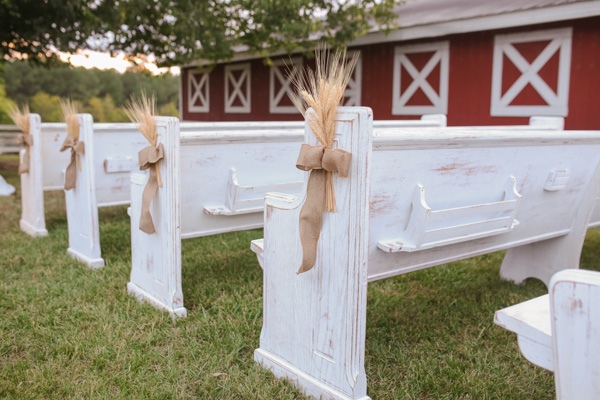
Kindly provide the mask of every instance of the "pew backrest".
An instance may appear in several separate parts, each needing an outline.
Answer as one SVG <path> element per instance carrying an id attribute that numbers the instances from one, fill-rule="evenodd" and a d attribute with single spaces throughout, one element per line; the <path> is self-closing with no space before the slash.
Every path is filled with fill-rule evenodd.
<path id="1" fill-rule="evenodd" d="M 600 162 L 600 132 L 578 131 L 541 131 L 524 133 L 518 130 L 483 130 L 476 135 L 469 131 L 426 131 L 411 130 L 374 137 L 371 170 L 371 194 L 369 279 L 373 280 L 462 258 L 566 235 L 572 232 L 574 221 L 588 221 L 598 191 L 591 186 L 599 180 L 598 169 Z M 587 202 L 584 210 L 578 207 Z M 393 256 L 398 251 L 402 256 Z"/>

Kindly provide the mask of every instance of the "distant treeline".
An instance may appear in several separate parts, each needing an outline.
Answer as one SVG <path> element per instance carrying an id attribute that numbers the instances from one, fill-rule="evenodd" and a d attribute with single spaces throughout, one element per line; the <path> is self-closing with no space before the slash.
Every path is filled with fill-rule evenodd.
<path id="1" fill-rule="evenodd" d="M 147 72 L 130 70 L 120 73 L 114 70 L 87 69 L 80 67 L 73 68 L 66 65 L 51 68 L 31 65 L 22 61 L 0 64 L 0 123 L 11 123 L 4 111 L 10 102 L 18 104 L 29 104 L 31 112 L 40 114 L 43 122 L 62 122 L 62 113 L 58 98 L 69 98 L 77 104 L 80 112 L 91 113 L 97 122 L 112 122 L 129 121 L 121 108 L 132 95 L 139 95 L 142 90 L 149 95 L 154 94 L 157 100 L 158 114 L 178 116 L 179 77 L 169 74 L 154 76 Z"/>

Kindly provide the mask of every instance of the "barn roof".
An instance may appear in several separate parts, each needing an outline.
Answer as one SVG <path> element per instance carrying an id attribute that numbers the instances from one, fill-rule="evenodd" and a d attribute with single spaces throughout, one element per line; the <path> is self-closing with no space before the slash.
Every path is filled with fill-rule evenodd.
<path id="1" fill-rule="evenodd" d="M 576 19 L 600 15 L 600 0 L 407 0 L 404 4 L 397 8 L 398 17 L 397 22 L 399 28 L 387 35 L 377 31 L 372 32 L 354 41 L 350 45 L 358 45 L 443 36 L 453 34 L 499 29 Z"/>
<path id="2" fill-rule="evenodd" d="M 437 37 L 462 33 L 500 29 L 591 17 L 600 15 L 600 0 L 405 0 L 407 1 L 396 9 L 398 16 L 397 22 L 398 28 L 387 34 L 375 30 L 349 43 L 348 47 L 363 45 Z M 234 61 L 246 60 L 259 57 L 245 51 L 245 47 L 237 47 Z M 282 55 L 284 52 L 272 54 Z"/>
<path id="3" fill-rule="evenodd" d="M 577 3 L 585 8 L 591 4 L 597 2 L 590 0 L 406 0 L 405 3 L 397 8 L 398 18 L 397 22 L 401 28 L 444 22 L 486 17 L 495 15 L 499 15 L 532 10 L 541 11 L 550 7 Z"/>

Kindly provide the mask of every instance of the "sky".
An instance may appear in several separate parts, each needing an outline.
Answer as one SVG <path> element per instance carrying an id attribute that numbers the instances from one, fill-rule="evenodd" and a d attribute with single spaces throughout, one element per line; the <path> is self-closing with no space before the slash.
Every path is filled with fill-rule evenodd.
<path id="1" fill-rule="evenodd" d="M 115 57 L 111 57 L 109 53 L 86 50 L 73 54 L 65 53 L 60 53 L 60 58 L 65 61 L 69 60 L 73 66 L 81 66 L 86 68 L 115 69 L 120 72 L 124 72 L 126 68 L 133 65 L 133 64 L 125 59 L 124 54 L 119 54 Z M 168 68 L 159 68 L 155 65 L 150 63 L 146 63 L 145 67 L 154 74 L 158 74 L 166 72 Z M 171 72 L 178 76 L 180 71 L 179 67 L 172 67 Z"/>

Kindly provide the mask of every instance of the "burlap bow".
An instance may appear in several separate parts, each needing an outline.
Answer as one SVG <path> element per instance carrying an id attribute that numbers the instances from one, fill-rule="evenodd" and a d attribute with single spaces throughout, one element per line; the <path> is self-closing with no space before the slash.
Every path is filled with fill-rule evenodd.
<path id="1" fill-rule="evenodd" d="M 351 153 L 340 149 L 327 149 L 324 145 L 314 146 L 303 144 L 297 162 L 296 167 L 304 171 L 311 171 L 307 187 L 306 199 L 301 211 L 299 223 L 301 240 L 303 251 L 303 259 L 298 274 L 311 270 L 314 266 L 316 259 L 316 251 L 322 225 L 322 214 L 325 208 L 327 175 L 336 171 L 340 177 L 347 177 L 351 159 Z"/>
<path id="2" fill-rule="evenodd" d="M 33 139 L 31 134 L 26 133 L 22 133 L 17 136 L 17 142 L 25 147 L 25 151 L 21 160 L 18 170 L 19 174 L 28 173 L 30 165 L 30 148 L 33 144 Z"/>
<path id="3" fill-rule="evenodd" d="M 162 143 L 157 146 L 148 146 L 140 151 L 138 155 L 140 170 L 150 169 L 150 175 L 143 192 L 142 199 L 142 205 L 139 229 L 148 234 L 152 234 L 155 233 L 155 229 L 150 211 L 150 205 L 152 200 L 158 189 L 163 184 L 159 181 L 158 162 L 164 157 L 164 149 Z"/>
<path id="4" fill-rule="evenodd" d="M 60 150 L 62 152 L 70 148 L 71 150 L 71 159 L 65 173 L 65 184 L 64 189 L 68 190 L 72 189 L 76 187 L 77 175 L 77 169 L 81 170 L 81 165 L 80 156 L 85 154 L 84 142 L 74 139 L 71 135 L 67 135 L 64 141 Z"/>

